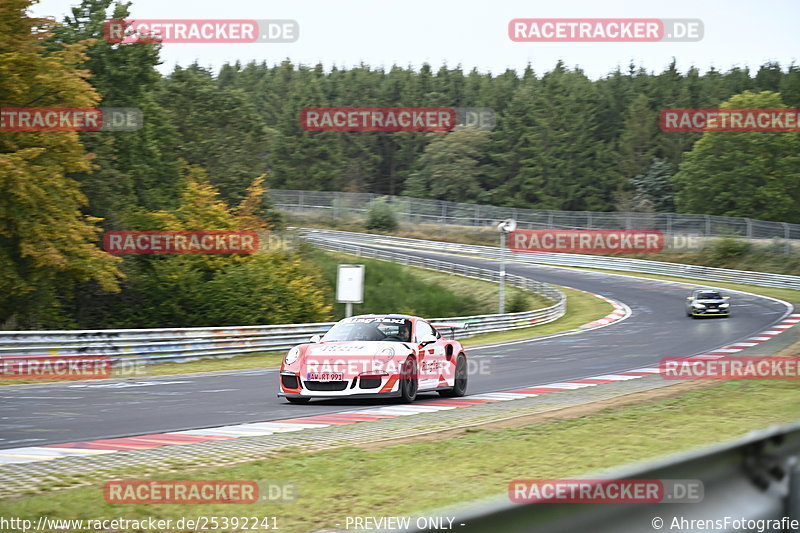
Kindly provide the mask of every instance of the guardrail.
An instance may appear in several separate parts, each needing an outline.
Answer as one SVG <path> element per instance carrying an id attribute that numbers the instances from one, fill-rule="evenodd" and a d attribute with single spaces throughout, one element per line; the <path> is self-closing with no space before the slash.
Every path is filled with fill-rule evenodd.
<path id="1" fill-rule="evenodd" d="M 663 480 L 699 480 L 703 485 L 703 500 L 695 503 L 512 503 L 506 495 L 467 504 L 462 507 L 429 512 L 429 516 L 446 516 L 458 525 L 457 530 L 472 533 L 565 533 L 589 531 L 599 533 L 658 531 L 796 531 L 800 522 L 800 422 L 788 426 L 766 429 L 730 442 L 644 464 L 625 467 L 597 476 L 583 476 L 581 478 Z M 416 532 L 434 529 L 407 529 Z"/>
<path id="2" fill-rule="evenodd" d="M 328 191 L 313 191 L 272 189 L 267 192 L 276 206 L 284 210 L 299 213 L 323 214 L 332 221 L 353 217 L 364 217 L 368 203 L 379 197 L 387 198 L 403 222 L 453 225 L 482 227 L 510 218 L 517 220 L 518 227 L 528 229 L 640 229 L 659 230 L 668 234 L 695 234 L 708 237 L 739 236 L 754 239 L 800 239 L 800 224 L 700 214 L 570 211 L 542 210 L 462 203 L 400 196 L 384 196 L 375 194 Z"/>
<path id="3" fill-rule="evenodd" d="M 518 253 L 506 251 L 506 259 L 525 263 L 583 267 L 691 278 L 713 281 L 721 281 L 800 290 L 800 276 L 754 272 L 684 264 L 605 256 L 564 253 Z M 401 248 L 450 253 L 486 258 L 500 259 L 501 250 L 496 247 L 452 243 L 329 230 L 305 229 L 305 233 L 310 238 L 327 236 L 357 244 L 376 246 L 396 246 Z"/>
<path id="4" fill-rule="evenodd" d="M 63 331 L 0 331 L 0 358 L 48 356 L 65 357 L 94 356 L 108 356 L 115 360 L 158 362 L 191 360 L 201 357 L 229 357 L 238 354 L 287 350 L 296 345 L 308 341 L 311 336 L 325 333 L 335 322 L 319 323 L 226 327 Z M 534 292 L 556 302 L 547 308 L 515 313 L 438 318 L 431 320 L 468 322 L 467 330 L 456 332 L 458 338 L 487 332 L 502 331 L 550 322 L 562 316 L 566 309 L 566 297 L 552 286 L 517 276 L 505 276 L 508 284 Z M 380 259 L 384 259 L 422 268 L 489 281 L 499 281 L 499 275 L 496 271 L 459 265 L 444 261 L 422 259 L 409 255 L 370 250 L 351 245 L 325 242 L 321 245 L 327 249 Z"/>

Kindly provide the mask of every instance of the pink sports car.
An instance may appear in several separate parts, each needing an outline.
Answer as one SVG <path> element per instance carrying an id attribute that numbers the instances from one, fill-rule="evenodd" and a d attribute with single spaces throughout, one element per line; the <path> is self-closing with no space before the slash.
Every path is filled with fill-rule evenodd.
<path id="1" fill-rule="evenodd" d="M 397 397 L 406 402 L 414 402 L 418 392 L 435 391 L 444 396 L 464 396 L 467 386 L 467 360 L 463 346 L 458 341 L 446 339 L 439 330 L 467 327 L 462 323 L 432 323 L 421 318 L 407 315 L 363 315 L 343 319 L 321 337 L 315 334 L 310 343 L 294 346 L 286 355 L 280 369 L 280 395 L 292 403 L 307 403 L 311 398 Z"/>

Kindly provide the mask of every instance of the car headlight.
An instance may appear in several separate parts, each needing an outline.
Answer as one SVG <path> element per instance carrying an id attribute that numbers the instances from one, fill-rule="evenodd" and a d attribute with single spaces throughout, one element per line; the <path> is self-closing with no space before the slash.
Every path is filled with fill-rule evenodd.
<path id="1" fill-rule="evenodd" d="M 285 358 L 285 364 L 290 365 L 297 361 L 300 355 L 300 350 L 298 347 L 294 347 L 290 349 Z"/>
<path id="2" fill-rule="evenodd" d="M 706 307 L 705 305 L 701 303 L 696 303 L 696 302 L 691 305 L 694 307 L 700 308 L 704 308 Z"/>
<path id="3" fill-rule="evenodd" d="M 726 308 L 730 306 L 730 304 L 728 303 L 722 303 L 718 306 L 721 308 Z"/>
<path id="4" fill-rule="evenodd" d="M 386 347 L 379 352 L 379 355 L 385 356 L 391 359 L 396 353 L 393 347 Z"/>

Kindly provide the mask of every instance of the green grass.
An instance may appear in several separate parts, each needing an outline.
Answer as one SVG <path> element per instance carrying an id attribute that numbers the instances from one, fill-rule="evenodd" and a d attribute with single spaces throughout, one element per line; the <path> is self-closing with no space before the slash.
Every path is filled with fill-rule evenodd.
<path id="1" fill-rule="evenodd" d="M 343 525 L 345 516 L 392 516 L 408 514 L 504 493 L 509 482 L 515 479 L 558 478 L 576 476 L 729 439 L 771 424 L 793 421 L 800 410 L 800 390 L 791 382 L 727 382 L 711 389 L 683 394 L 679 397 L 612 409 L 576 418 L 525 425 L 510 429 L 473 428 L 443 440 L 387 445 L 379 449 L 342 448 L 312 453 L 282 452 L 273 458 L 257 460 L 235 466 L 156 475 L 152 479 L 286 480 L 296 482 L 299 497 L 294 503 L 238 505 L 111 505 L 103 502 L 101 478 L 95 485 L 7 500 L 0 504 L 0 516 L 19 516 L 33 520 L 42 515 L 62 518 L 141 517 L 174 518 L 185 516 L 277 516 L 280 529 L 287 532 L 304 532 Z M 142 479 L 134 474 L 122 479 Z"/>
<path id="2" fill-rule="evenodd" d="M 206 372 L 259 368 L 279 366 L 286 351 L 276 352 L 241 355 L 223 359 L 205 359 L 183 363 L 163 363 L 147 367 L 147 374 L 153 376 L 187 373 Z"/>
<path id="3" fill-rule="evenodd" d="M 607 302 L 589 293 L 563 287 L 558 287 L 567 297 L 567 309 L 565 315 L 553 322 L 539 326 L 535 326 L 500 332 L 488 333 L 474 336 L 463 340 L 462 345 L 471 346 L 511 341 L 529 338 L 535 336 L 541 336 L 571 330 L 607 315 L 613 310 L 613 306 Z"/>
<path id="4" fill-rule="evenodd" d="M 398 313 L 428 317 L 440 317 L 488 314 L 497 312 L 497 284 L 489 282 L 416 268 L 380 260 L 364 258 L 347 254 L 329 253 L 318 250 L 304 250 L 305 254 L 318 266 L 325 280 L 331 288 L 335 287 L 338 264 L 365 264 L 365 291 L 363 304 L 353 304 L 354 314 L 385 313 Z M 510 286 L 507 295 L 509 303 L 516 300 L 516 312 L 549 306 L 550 302 L 545 299 Z M 344 304 L 334 304 L 335 321 L 344 318 Z"/>

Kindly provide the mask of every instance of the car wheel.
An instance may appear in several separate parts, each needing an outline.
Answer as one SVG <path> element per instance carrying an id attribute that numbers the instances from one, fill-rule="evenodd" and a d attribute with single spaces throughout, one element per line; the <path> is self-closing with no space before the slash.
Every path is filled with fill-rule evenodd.
<path id="1" fill-rule="evenodd" d="M 461 353 L 458 357 L 456 366 L 454 388 L 447 390 L 439 391 L 439 394 L 444 397 L 460 397 L 465 395 L 467 387 L 468 377 L 466 357 Z"/>
<path id="2" fill-rule="evenodd" d="M 399 389 L 401 394 L 400 398 L 403 403 L 411 403 L 416 399 L 418 387 L 417 370 L 414 359 L 408 358 L 403 365 L 401 372 L 400 383 Z"/>
<path id="3" fill-rule="evenodd" d="M 289 403 L 296 404 L 305 404 L 309 403 L 310 399 L 308 398 L 287 397 L 286 398 Z"/>

